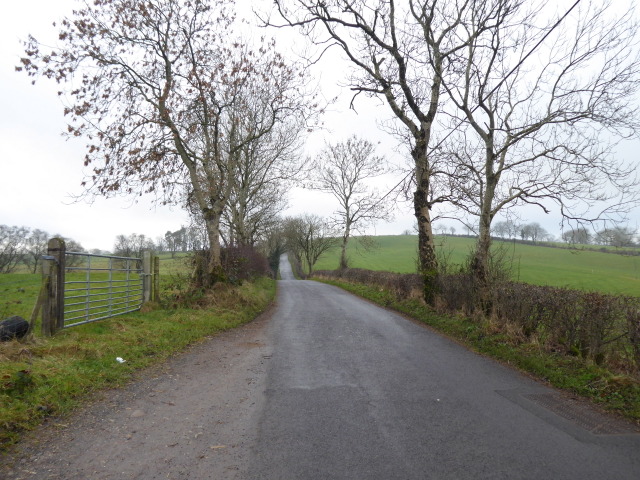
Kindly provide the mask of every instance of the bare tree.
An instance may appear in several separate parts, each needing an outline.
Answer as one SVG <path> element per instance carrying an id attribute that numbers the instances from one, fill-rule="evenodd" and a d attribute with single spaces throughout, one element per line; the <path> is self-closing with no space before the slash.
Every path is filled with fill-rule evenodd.
<path id="1" fill-rule="evenodd" d="M 187 246 L 186 245 L 187 251 L 191 251 L 193 252 L 197 251 L 206 250 L 208 245 L 206 229 L 201 225 L 191 224 L 186 230 L 185 234 Z"/>
<path id="2" fill-rule="evenodd" d="M 500 222 L 496 222 L 493 228 L 493 232 L 498 236 L 501 238 L 509 238 L 510 234 L 510 229 L 508 224 L 507 221 L 498 221 Z"/>
<path id="3" fill-rule="evenodd" d="M 264 234 L 257 246 L 258 251 L 262 253 L 268 260 L 272 272 L 276 275 L 279 269 L 280 256 L 287 251 L 286 241 L 284 229 L 286 224 L 280 217 Z"/>
<path id="4" fill-rule="evenodd" d="M 492 230 L 496 235 L 502 238 L 516 238 L 520 231 L 520 227 L 515 221 L 511 219 L 506 220 L 497 222 L 493 225 Z"/>
<path id="5" fill-rule="evenodd" d="M 286 241 L 287 250 L 291 252 L 296 258 L 300 264 L 305 264 L 307 268 L 307 274 L 311 275 L 313 271 L 313 267 L 319 258 L 330 249 L 336 247 L 339 242 L 337 237 L 326 220 L 316 215 L 308 214 L 302 216 L 285 219 L 283 223 L 283 230 Z"/>
<path id="6" fill-rule="evenodd" d="M 634 97 L 640 85 L 637 25 L 630 11 L 616 17 L 608 4 L 589 3 L 573 7 L 550 21 L 546 3 L 517 0 L 490 0 L 482 2 L 469 2 L 470 8 L 479 14 L 466 17 L 459 32 L 468 48 L 457 50 L 454 61 L 456 66 L 443 81 L 443 86 L 458 112 L 452 111 L 450 144 L 439 152 L 451 161 L 456 172 L 452 186 L 467 199 L 457 205 L 479 218 L 479 237 L 472 267 L 481 286 L 488 274 L 491 222 L 498 212 L 519 205 L 535 205 L 548 213 L 553 203 L 567 220 L 594 221 L 624 210 L 637 200 L 633 165 L 621 161 L 612 153 L 616 140 L 636 134 L 638 126 Z M 593 207 L 603 207 L 595 213 Z"/>
<path id="7" fill-rule="evenodd" d="M 135 233 L 128 235 L 118 235 L 115 240 L 114 247 L 114 254 L 123 257 L 129 257 L 142 258 L 144 250 L 153 250 L 155 246 L 152 240 L 143 234 L 136 234 Z"/>
<path id="8" fill-rule="evenodd" d="M 592 237 L 591 233 L 584 227 L 577 227 L 562 233 L 562 240 L 568 243 L 573 244 L 580 244 L 585 245 L 591 243 Z"/>
<path id="9" fill-rule="evenodd" d="M 338 201 L 339 207 L 335 214 L 334 223 L 342 232 L 341 254 L 339 268 L 347 268 L 348 264 L 346 251 L 350 237 L 354 232 L 364 233 L 364 229 L 376 221 L 390 218 L 390 206 L 384 194 L 370 184 L 371 180 L 385 173 L 387 169 L 385 158 L 375 155 L 375 146 L 370 141 L 353 136 L 344 141 L 333 145 L 329 144 L 319 153 L 313 165 L 312 188 L 331 194 Z"/>
<path id="10" fill-rule="evenodd" d="M 295 183 L 306 162 L 299 152 L 301 146 L 299 133 L 303 125 L 297 122 L 297 118 L 293 117 L 275 126 L 269 133 L 246 144 L 237 151 L 235 175 L 231 179 L 228 207 L 223 214 L 223 222 L 227 235 L 226 243 L 229 245 L 252 246 L 268 237 L 268 233 L 279 221 L 278 215 L 287 207 L 286 195 L 291 185 Z M 250 111 L 242 118 L 245 129 L 256 129 L 255 124 L 261 120 Z"/>
<path id="11" fill-rule="evenodd" d="M 154 241 L 155 246 L 158 253 L 163 253 L 167 251 L 168 251 L 168 247 L 166 239 L 164 236 L 157 236 L 155 240 Z"/>
<path id="12" fill-rule="evenodd" d="M 171 253 L 171 257 L 174 258 L 176 253 L 179 249 L 179 243 L 174 234 L 175 232 L 167 231 L 164 236 L 166 246 L 167 250 Z"/>
<path id="13" fill-rule="evenodd" d="M 614 227 L 606 228 L 596 233 L 595 239 L 596 243 L 603 245 L 607 245 L 615 247 L 625 247 L 634 246 L 634 236 L 638 233 L 634 230 L 626 226 L 616 226 Z"/>
<path id="14" fill-rule="evenodd" d="M 393 129 L 410 147 L 413 164 L 412 184 L 414 188 L 413 205 L 418 227 L 418 246 L 419 268 L 425 280 L 425 300 L 433 302 L 436 289 L 437 263 L 431 220 L 433 206 L 450 200 L 446 179 L 441 180 L 443 171 L 431 152 L 435 138 L 434 128 L 441 101 L 442 81 L 451 69 L 456 67 L 452 56 L 469 42 L 461 39 L 459 30 L 478 12 L 471 8 L 476 2 L 443 2 L 435 0 L 410 0 L 398 6 L 395 0 L 337 0 L 330 2 L 315 0 L 275 0 L 277 10 L 286 25 L 298 27 L 324 50 L 333 44 L 341 49 L 354 67 L 349 83 L 355 95 L 362 94 L 383 98 L 399 123 Z M 270 25 L 276 23 L 266 19 Z"/>
<path id="15" fill-rule="evenodd" d="M 48 233 L 38 229 L 34 229 L 25 240 L 25 263 L 32 269 L 32 273 L 36 274 L 42 256 L 47 252 L 48 241 L 50 237 Z"/>
<path id="16" fill-rule="evenodd" d="M 28 43 L 22 68 L 32 77 L 44 76 L 67 84 L 65 92 L 71 103 L 64 111 L 70 117 L 69 136 L 82 136 L 89 141 L 84 165 L 92 165 L 93 173 L 83 182 L 89 193 L 101 195 L 156 193 L 160 202 L 175 202 L 187 188 L 190 204 L 199 210 L 206 224 L 210 249 L 207 283 L 222 279 L 220 256 L 220 219 L 228 200 L 236 153 L 247 144 L 271 131 L 275 125 L 293 116 L 303 125 L 316 110 L 307 96 L 306 84 L 299 70 L 287 64 L 269 40 L 263 40 L 253 49 L 233 33 L 234 17 L 229 10 L 231 0 L 96 0 L 62 22 L 59 47 L 50 52 L 40 52 L 41 46 L 32 36 Z M 252 130 L 240 129 L 241 115 L 252 110 L 260 117 Z"/>
<path id="17" fill-rule="evenodd" d="M 30 230 L 24 227 L 0 225 L 0 274 L 5 273 L 12 273 L 24 259 L 25 251 L 25 244 Z"/>
<path id="18" fill-rule="evenodd" d="M 81 244 L 81 243 L 71 238 L 62 235 L 58 233 L 52 236 L 52 238 L 57 238 L 61 239 L 65 242 L 66 252 L 84 253 L 86 250 Z M 67 255 L 65 263 L 65 267 L 74 267 L 82 264 L 84 260 L 82 256 L 72 255 Z"/>
<path id="19" fill-rule="evenodd" d="M 521 226 L 521 235 L 523 238 L 523 240 L 528 239 L 535 243 L 539 241 L 542 241 L 549 237 L 548 232 L 537 222 L 534 222 Z"/>

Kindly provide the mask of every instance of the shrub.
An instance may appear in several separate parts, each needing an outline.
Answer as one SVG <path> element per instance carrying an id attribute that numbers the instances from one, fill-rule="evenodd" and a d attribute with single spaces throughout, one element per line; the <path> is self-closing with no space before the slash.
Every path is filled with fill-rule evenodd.
<path id="1" fill-rule="evenodd" d="M 627 328 L 630 345 L 631 354 L 636 365 L 640 368 L 640 300 L 632 301 L 633 299 L 628 298 L 624 305 L 625 313 L 625 317 L 627 321 Z"/>
<path id="2" fill-rule="evenodd" d="M 272 276 L 272 272 L 269 266 L 267 258 L 253 247 L 245 246 L 247 247 L 227 247 L 222 249 L 221 254 L 221 259 L 223 270 L 228 281 L 232 283 L 240 283 L 245 280 L 250 280 L 258 277 L 267 276 Z"/>
<path id="3" fill-rule="evenodd" d="M 207 267 L 209 262 L 209 250 L 195 252 L 192 259 L 193 267 L 193 271 L 192 286 L 196 288 L 209 286 L 221 280 L 234 284 L 241 284 L 244 280 L 248 280 L 263 276 L 273 276 L 267 258 L 262 254 L 252 247 L 226 247 L 221 250 L 221 261 L 222 267 L 220 272 L 214 272 L 215 281 L 211 281 Z"/>
<path id="4" fill-rule="evenodd" d="M 332 271 L 317 271 L 313 273 L 314 276 L 319 277 L 338 279 L 353 283 L 358 283 L 375 286 L 393 292 L 399 300 L 409 298 L 420 298 L 422 290 L 422 279 L 420 275 L 414 274 L 401 274 L 388 272 L 351 268 Z"/>

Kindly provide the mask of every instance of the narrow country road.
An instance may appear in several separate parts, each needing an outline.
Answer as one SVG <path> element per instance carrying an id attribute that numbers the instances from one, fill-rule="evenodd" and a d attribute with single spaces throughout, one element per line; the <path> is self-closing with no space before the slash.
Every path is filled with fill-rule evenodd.
<path id="1" fill-rule="evenodd" d="M 551 412 L 540 403 L 562 403 L 556 393 L 505 367 L 477 355 L 411 321 L 363 301 L 336 288 L 314 282 L 282 280 L 277 310 L 270 331 L 274 351 L 268 374 L 265 403 L 260 418 L 257 442 L 248 478 L 275 479 L 518 479 L 569 479 L 640 478 L 640 435 L 621 434 L 625 426 L 611 427 L 618 435 L 598 435 L 591 432 L 603 426 L 600 418 L 575 406 L 574 410 L 583 427 Z"/>
<path id="2" fill-rule="evenodd" d="M 330 286 L 310 281 L 296 281 L 283 255 L 277 305 L 270 318 L 264 317 L 246 327 L 217 336 L 169 362 L 122 392 L 111 393 L 59 427 L 51 426 L 24 443 L 25 459 L 0 472 L 8 478 L 113 479 L 513 479 L 640 479 L 640 437 L 624 422 L 610 419 L 508 368 L 473 353 L 422 326 Z"/>

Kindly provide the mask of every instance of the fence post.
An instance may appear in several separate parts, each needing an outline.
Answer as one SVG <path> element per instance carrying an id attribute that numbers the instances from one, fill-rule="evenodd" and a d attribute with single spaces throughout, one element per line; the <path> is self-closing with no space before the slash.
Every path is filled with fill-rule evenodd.
<path id="1" fill-rule="evenodd" d="M 145 303 L 151 301 L 152 291 L 152 270 L 151 253 L 148 249 L 143 252 L 143 302 Z"/>
<path id="2" fill-rule="evenodd" d="M 159 260 L 159 256 L 153 256 L 153 301 L 158 302 L 160 299 L 159 293 L 160 283 L 159 271 L 160 267 Z"/>
<path id="3" fill-rule="evenodd" d="M 59 329 L 64 328 L 64 292 L 65 270 L 65 258 L 66 246 L 64 240 L 57 238 L 49 239 L 47 254 L 44 258 L 43 267 L 43 274 L 49 277 L 47 284 L 47 291 L 44 300 L 42 315 L 42 332 L 43 336 L 51 336 Z"/>
<path id="4" fill-rule="evenodd" d="M 51 310 L 50 306 L 52 301 L 53 296 L 51 292 L 51 281 L 52 273 L 55 271 L 52 267 L 54 264 L 52 257 L 46 256 L 50 258 L 42 258 L 42 267 L 43 285 L 46 285 L 46 291 L 44 294 L 41 318 L 41 332 L 43 336 L 48 337 L 52 335 L 51 323 Z"/>

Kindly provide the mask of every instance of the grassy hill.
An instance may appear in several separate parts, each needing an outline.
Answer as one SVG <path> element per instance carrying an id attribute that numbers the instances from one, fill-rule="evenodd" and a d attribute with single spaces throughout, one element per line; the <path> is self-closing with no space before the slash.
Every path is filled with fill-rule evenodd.
<path id="1" fill-rule="evenodd" d="M 518 243 L 495 241 L 494 248 L 501 250 L 511 266 L 514 280 L 541 285 L 548 285 L 617 294 L 640 296 L 640 257 L 584 250 L 574 250 L 527 245 Z M 416 271 L 417 236 L 402 235 L 373 237 L 377 247 L 370 251 L 365 251 L 356 237 L 349 249 L 350 265 L 355 268 L 362 268 L 407 273 Z M 464 263 L 474 245 L 475 240 L 471 238 L 444 236 L 436 237 L 440 258 L 446 258 L 447 263 L 455 268 Z M 320 259 L 314 269 L 336 269 L 340 252 L 336 249 Z"/>

